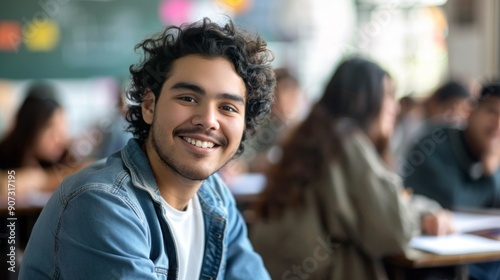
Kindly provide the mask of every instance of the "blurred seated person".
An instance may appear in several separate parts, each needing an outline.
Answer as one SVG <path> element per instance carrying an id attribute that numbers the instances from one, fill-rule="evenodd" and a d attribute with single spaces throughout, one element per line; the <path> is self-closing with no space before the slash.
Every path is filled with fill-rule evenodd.
<path id="1" fill-rule="evenodd" d="M 70 174 L 77 166 L 73 162 L 69 164 L 69 156 L 68 149 L 69 141 L 65 111 L 55 99 L 55 89 L 48 82 L 33 82 L 27 92 L 27 96 L 17 112 L 13 128 L 9 131 L 0 144 L 0 168 L 2 176 L 6 176 L 9 170 L 15 170 L 16 186 L 16 195 L 21 197 L 31 191 L 53 191 L 58 185 L 64 176 Z M 56 168 L 58 164 L 63 166 Z"/>
<path id="2" fill-rule="evenodd" d="M 409 148 L 409 143 L 413 143 L 414 137 L 421 128 L 424 118 L 423 102 L 411 94 L 409 94 L 399 99 L 400 112 L 398 114 L 393 134 L 390 140 L 391 150 L 396 158 L 403 156 L 405 156 Z"/>
<path id="3" fill-rule="evenodd" d="M 470 207 L 482 208 L 487 207 L 500 208 L 500 87 L 500 83 L 486 85 L 482 90 L 476 106 L 468 118 L 468 124 L 465 129 L 451 128 L 438 128 L 431 131 L 417 142 L 409 153 L 405 162 L 404 171 L 405 185 L 412 188 L 414 192 L 424 195 L 436 200 L 445 208 Z"/>
<path id="4" fill-rule="evenodd" d="M 387 255 L 403 253 L 411 237 L 422 232 L 433 234 L 447 234 L 453 231 L 451 218 L 438 204 L 422 197 L 415 197 L 403 188 L 399 177 L 391 171 L 388 150 L 388 141 L 395 123 L 398 107 L 394 97 L 393 83 L 387 72 L 374 63 L 360 58 L 352 58 L 340 64 L 327 86 L 321 98 L 304 121 L 285 143 L 281 160 L 270 170 L 266 188 L 260 196 L 260 203 L 256 210 L 259 219 L 252 225 L 250 236 L 255 249 L 261 254 L 272 279 L 387 279 L 381 259 Z M 302 267 L 311 256 L 316 257 L 316 269 Z"/>
<path id="5" fill-rule="evenodd" d="M 305 100 L 298 80 L 285 68 L 278 68 L 275 72 L 277 83 L 275 91 L 275 101 L 272 106 L 270 115 L 266 121 L 257 131 L 255 137 L 251 139 L 246 151 L 249 165 L 249 172 L 265 172 L 270 165 L 276 163 L 279 159 L 282 153 L 280 145 L 288 135 L 292 129 L 300 120 L 300 116 L 303 111 L 303 106 Z M 248 157 L 253 156 L 253 158 Z"/>
<path id="6" fill-rule="evenodd" d="M 298 80 L 287 68 L 278 68 L 274 70 L 277 83 L 275 90 L 275 100 L 271 108 L 271 112 L 262 125 L 257 128 L 256 133 L 249 141 L 243 154 L 228 164 L 221 172 L 222 177 L 230 184 L 231 178 L 242 173 L 264 173 L 268 168 L 279 160 L 282 154 L 281 145 L 293 129 L 300 121 L 306 105 L 306 100 Z"/>
<path id="7" fill-rule="evenodd" d="M 441 126 L 464 127 L 467 119 L 470 113 L 470 105 L 471 93 L 463 83 L 454 80 L 450 80 L 435 91 L 424 103 L 424 108 L 426 121 L 427 131 L 437 126 Z"/>
<path id="8" fill-rule="evenodd" d="M 453 127 L 462 128 L 465 126 L 467 118 L 470 113 L 470 107 L 471 93 L 463 83 L 455 80 L 450 80 L 442 85 L 429 97 L 421 102 L 415 103 L 413 107 L 407 114 L 407 118 L 403 118 L 399 124 L 399 121 L 391 143 L 395 156 L 399 159 L 404 159 L 417 140 L 435 128 L 442 127 Z"/>
<path id="9" fill-rule="evenodd" d="M 466 128 L 462 130 L 455 128 L 436 128 L 417 142 L 408 155 L 404 169 L 405 184 L 413 189 L 415 193 L 421 194 L 436 200 L 444 207 L 452 209 L 457 208 L 500 208 L 500 83 L 492 83 L 484 86 L 477 102 L 477 107 L 471 111 Z M 500 262 L 489 262 L 491 263 L 474 264 L 469 267 L 470 273 L 477 280 L 499 279 L 493 275 L 500 275 Z"/>

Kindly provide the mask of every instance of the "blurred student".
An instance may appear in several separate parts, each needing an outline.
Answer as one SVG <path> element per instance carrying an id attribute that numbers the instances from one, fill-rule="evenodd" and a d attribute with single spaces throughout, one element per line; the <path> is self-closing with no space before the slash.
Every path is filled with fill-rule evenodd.
<path id="1" fill-rule="evenodd" d="M 140 62 L 130 67 L 133 83 L 128 95 L 132 104 L 127 112 L 128 129 L 135 135 L 121 151 L 64 180 L 37 220 L 24 255 L 19 279 L 141 279 L 191 280 L 196 279 L 270 279 L 262 261 L 249 242 L 245 222 L 236 208 L 234 199 L 222 180 L 214 173 L 244 149 L 243 141 L 250 135 L 259 121 L 268 114 L 275 84 L 275 80 L 270 63 L 272 56 L 262 37 L 240 31 L 231 21 L 222 26 L 206 18 L 196 23 L 168 27 L 135 46 L 144 53 Z"/>
<path id="2" fill-rule="evenodd" d="M 27 96 L 18 111 L 15 120 L 14 126 L 0 144 L 0 168 L 4 174 L 9 170 L 14 170 L 16 177 L 16 191 L 18 196 L 22 196 L 34 190 L 43 191 L 53 191 L 61 181 L 64 174 L 57 172 L 53 167 L 58 164 L 62 164 L 68 154 L 69 138 L 65 111 L 55 98 L 55 88 L 47 82 L 33 82 L 27 92 Z M 65 173 L 69 169 L 65 167 Z"/>
<path id="3" fill-rule="evenodd" d="M 307 117 L 285 144 L 283 157 L 269 174 L 267 187 L 261 196 L 261 203 L 256 212 L 261 219 L 252 225 L 251 238 L 255 248 L 262 256 L 273 279 L 385 279 L 386 275 L 381 261 L 382 257 L 391 254 L 402 254 L 412 236 L 422 231 L 432 234 L 446 234 L 452 231 L 451 219 L 446 212 L 442 212 L 436 203 L 420 198 L 413 198 L 403 187 L 398 176 L 390 170 L 390 156 L 388 152 L 388 140 L 391 135 L 398 109 L 394 96 L 393 84 L 388 74 L 376 64 L 360 58 L 353 58 L 341 63 L 325 89 L 324 94 Z"/>
<path id="4" fill-rule="evenodd" d="M 399 99 L 400 112 L 398 114 L 393 134 L 390 140 L 390 146 L 394 157 L 399 158 L 406 155 L 415 136 L 420 130 L 422 126 L 424 118 L 424 112 L 422 102 L 411 94 Z"/>
<path id="5" fill-rule="evenodd" d="M 500 84 L 489 84 L 482 89 L 480 97 L 477 102 L 477 108 L 473 109 L 468 119 L 468 124 L 465 129 L 451 128 L 439 128 L 431 131 L 419 140 L 409 153 L 405 162 L 403 175 L 406 186 L 411 187 L 415 193 L 422 194 L 438 201 L 445 208 L 470 207 L 491 207 L 500 208 L 500 171 L 499 167 L 500 159 Z"/>
<path id="6" fill-rule="evenodd" d="M 248 148 L 242 156 L 242 160 L 248 160 L 249 172 L 265 172 L 272 165 L 278 162 L 282 154 L 281 145 L 292 130 L 299 121 L 304 108 L 305 99 L 300 86 L 298 79 L 290 73 L 289 69 L 283 68 L 275 69 L 275 72 L 277 84 L 275 92 L 275 101 L 272 106 L 270 115 L 261 127 L 257 130 L 256 134 L 249 143 Z"/>
<path id="7" fill-rule="evenodd" d="M 413 189 L 415 193 L 422 194 L 439 202 L 443 207 L 451 209 L 458 208 L 500 208 L 500 83 L 492 83 L 484 86 L 477 101 L 476 107 L 471 111 L 466 129 L 450 128 L 436 128 L 420 139 L 409 153 L 403 167 L 403 174 L 405 185 Z M 490 277 L 500 272 L 500 263 L 495 263 L 486 268 L 487 264 L 471 267 L 471 275 L 485 274 L 485 276 L 477 276 L 476 279 L 498 279 Z"/>
<path id="8" fill-rule="evenodd" d="M 464 84 L 455 80 L 450 80 L 437 89 L 424 103 L 424 107 L 426 123 L 425 131 L 428 131 L 435 127 L 441 126 L 464 127 L 467 119 L 470 113 L 470 100 L 472 96 L 470 92 Z"/>
<path id="9" fill-rule="evenodd" d="M 470 113 L 470 101 L 472 96 L 465 84 L 456 80 L 449 80 L 434 91 L 434 93 L 426 99 L 422 101 L 409 97 L 401 99 L 402 108 L 395 132 L 391 141 L 392 149 L 396 158 L 401 160 L 408 155 L 408 153 L 415 143 L 415 141 L 434 129 L 442 127 L 452 127 L 463 128 Z"/>
<path id="10" fill-rule="evenodd" d="M 220 172 L 224 180 L 230 184 L 232 179 L 243 173 L 264 173 L 274 164 L 278 162 L 282 154 L 282 147 L 283 142 L 300 121 L 306 105 L 306 100 L 298 80 L 287 68 L 278 68 L 274 70 L 276 78 L 275 99 L 271 107 L 271 113 L 258 128 L 255 134 L 248 142 L 243 154 L 226 165 Z"/>

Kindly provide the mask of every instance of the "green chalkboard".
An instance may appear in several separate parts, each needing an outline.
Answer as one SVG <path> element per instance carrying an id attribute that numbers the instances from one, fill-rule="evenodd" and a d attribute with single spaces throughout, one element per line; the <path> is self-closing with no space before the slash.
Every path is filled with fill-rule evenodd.
<path id="1" fill-rule="evenodd" d="M 134 46 L 147 36 L 160 31 L 164 27 L 159 18 L 158 9 L 159 1 L 149 0 L 144 1 L 122 0 L 117 1 L 91 0 L 0 0 L 0 23 L 6 21 L 17 22 L 26 29 L 30 22 L 42 22 L 47 19 L 57 23 L 59 31 L 59 41 L 51 51 L 31 51 L 22 40 L 16 51 L 0 51 L 0 78 L 15 79 L 54 78 L 83 78 L 97 76 L 107 76 L 124 77 L 128 76 L 128 67 L 139 60 L 140 55 L 134 52 Z M 29 30 L 23 30 L 21 36 L 25 37 L 29 35 Z"/>
<path id="2" fill-rule="evenodd" d="M 162 30 L 166 26 L 160 18 L 160 11 L 164 12 L 162 16 L 164 21 L 171 22 L 180 15 L 171 8 L 165 17 L 165 3 L 172 3 L 176 0 L 0 0 L 0 79 L 81 78 L 100 76 L 128 77 L 128 67 L 139 60 L 140 54 L 134 53 L 134 46 L 145 38 Z M 266 41 L 294 41 L 296 35 L 283 31 L 276 15 L 281 11 L 282 7 L 278 6 L 277 1 L 259 0 L 252 0 L 250 7 L 243 14 L 231 15 L 236 25 L 253 33 L 259 33 Z M 50 51 L 33 51 L 26 42 L 34 28 L 25 28 L 32 23 L 42 22 L 46 20 L 55 23 L 59 31 L 59 41 Z M 225 21 L 225 11 L 218 6 L 217 1 L 211 0 L 178 0 L 191 7 L 186 17 L 187 21 L 198 20 L 207 15 L 216 21 L 222 17 Z M 2 24 L 6 22 L 13 22 L 23 27 L 18 48 L 14 51 L 2 50 Z"/>

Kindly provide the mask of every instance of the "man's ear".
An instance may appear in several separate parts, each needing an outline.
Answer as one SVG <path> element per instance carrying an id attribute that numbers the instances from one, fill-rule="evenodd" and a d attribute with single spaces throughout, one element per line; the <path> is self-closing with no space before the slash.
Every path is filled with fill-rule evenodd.
<path id="1" fill-rule="evenodd" d="M 146 123 L 151 125 L 153 121 L 154 112 L 155 106 L 155 96 L 152 91 L 148 88 L 146 88 L 146 95 L 145 95 L 141 104 L 142 111 L 142 115 L 143 119 Z"/>

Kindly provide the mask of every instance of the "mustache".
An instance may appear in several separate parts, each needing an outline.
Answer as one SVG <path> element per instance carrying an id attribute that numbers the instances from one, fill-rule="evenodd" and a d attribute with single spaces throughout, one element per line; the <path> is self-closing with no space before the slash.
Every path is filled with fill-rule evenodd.
<path id="1" fill-rule="evenodd" d="M 173 134 L 175 136 L 181 135 L 184 134 L 202 134 L 214 140 L 213 142 L 217 143 L 222 146 L 227 146 L 228 141 L 225 137 L 217 135 L 217 134 L 210 130 L 205 129 L 201 127 L 195 127 L 191 128 L 180 128 L 174 129 Z"/>

